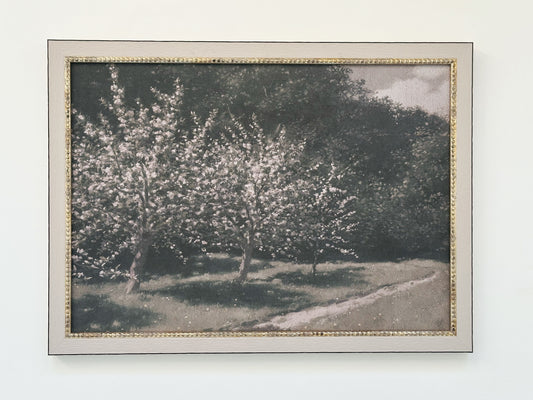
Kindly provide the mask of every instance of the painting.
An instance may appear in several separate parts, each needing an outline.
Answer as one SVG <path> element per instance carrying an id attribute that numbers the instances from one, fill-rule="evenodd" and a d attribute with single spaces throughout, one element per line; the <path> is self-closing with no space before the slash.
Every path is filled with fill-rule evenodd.
<path id="1" fill-rule="evenodd" d="M 457 213 L 471 213 L 469 196 L 458 193 L 458 183 L 469 188 L 469 148 L 459 150 L 457 144 L 470 141 L 470 95 L 458 83 L 458 76 L 470 76 L 471 44 L 333 44 L 49 41 L 50 139 L 50 354 L 82 353 L 372 351 L 468 351 L 471 346 L 469 274 L 469 253 L 458 256 L 458 234 L 469 236 L 469 221 L 459 225 Z M 398 53 L 393 57 L 382 57 L 383 49 Z M 289 50 L 295 50 L 295 57 L 283 56 Z"/>

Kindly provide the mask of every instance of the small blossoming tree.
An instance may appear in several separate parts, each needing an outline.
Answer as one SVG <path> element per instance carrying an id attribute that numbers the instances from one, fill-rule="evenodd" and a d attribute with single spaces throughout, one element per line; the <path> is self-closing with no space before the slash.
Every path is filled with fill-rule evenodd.
<path id="1" fill-rule="evenodd" d="M 286 241 L 293 250 L 288 255 L 312 262 L 312 275 L 316 276 L 316 267 L 322 260 L 325 253 L 336 253 L 357 257 L 353 244 L 354 235 L 357 229 L 356 206 L 357 197 L 354 189 L 350 190 L 348 168 L 340 168 L 334 163 L 328 163 L 323 161 L 314 164 L 307 168 L 298 183 L 294 195 L 295 212 L 288 216 L 291 229 L 287 229 Z"/>

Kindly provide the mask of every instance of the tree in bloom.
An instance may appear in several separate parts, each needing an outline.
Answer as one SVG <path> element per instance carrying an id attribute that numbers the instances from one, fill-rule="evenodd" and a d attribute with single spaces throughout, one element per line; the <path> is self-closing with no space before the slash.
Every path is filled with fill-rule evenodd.
<path id="1" fill-rule="evenodd" d="M 304 147 L 304 142 L 295 144 L 288 141 L 283 127 L 278 126 L 273 133 L 266 134 L 253 117 L 251 123 L 245 127 L 234 118 L 226 130 L 216 138 L 212 138 L 206 147 L 194 157 L 197 165 L 190 194 L 197 209 L 198 218 L 208 224 L 208 236 L 212 246 L 227 250 L 240 249 L 242 253 L 237 282 L 242 282 L 246 280 L 254 249 L 269 250 L 275 255 L 279 249 L 273 239 L 279 237 L 287 216 L 294 208 L 292 189 L 296 172 L 299 168 Z"/>
<path id="2" fill-rule="evenodd" d="M 316 162 L 306 169 L 294 190 L 294 197 L 295 211 L 289 215 L 288 224 L 292 226 L 285 231 L 289 234 L 285 239 L 287 243 L 288 256 L 305 259 L 312 262 L 312 275 L 316 276 L 316 268 L 325 253 L 333 253 L 357 256 L 355 251 L 352 247 L 354 235 L 357 229 L 356 208 L 357 196 L 349 182 L 353 180 L 349 167 L 340 168 L 333 162 L 329 163 L 322 161 Z"/>
<path id="3" fill-rule="evenodd" d="M 103 109 L 95 122 L 73 110 L 72 149 L 72 230 L 73 266 L 99 268 L 101 276 L 110 273 L 110 267 L 116 265 L 117 258 L 122 251 L 129 250 L 134 256 L 129 269 L 129 281 L 126 289 L 128 293 L 139 289 L 140 275 L 149 249 L 154 241 L 174 247 L 173 235 L 179 234 L 179 230 L 188 214 L 187 191 L 189 182 L 185 179 L 183 154 L 191 151 L 189 147 L 198 146 L 195 140 L 186 140 L 189 134 L 180 130 L 181 123 L 180 110 L 182 91 L 180 83 L 176 79 L 171 94 L 151 89 L 155 100 L 151 106 L 142 105 L 138 99 L 132 104 L 127 103 L 124 90 L 119 84 L 118 70 L 113 64 L 110 68 L 111 78 L 111 100 L 102 100 Z M 197 130 L 206 130 L 211 123 L 209 119 L 203 126 L 197 126 Z"/>

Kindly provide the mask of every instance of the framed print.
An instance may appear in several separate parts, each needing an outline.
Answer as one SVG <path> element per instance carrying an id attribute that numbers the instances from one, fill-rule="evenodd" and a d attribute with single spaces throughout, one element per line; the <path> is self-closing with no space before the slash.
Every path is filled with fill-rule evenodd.
<path id="1" fill-rule="evenodd" d="M 49 40 L 49 354 L 265 352 L 467 352 L 472 350 L 471 283 L 471 165 L 472 43 L 303 43 L 80 41 Z"/>

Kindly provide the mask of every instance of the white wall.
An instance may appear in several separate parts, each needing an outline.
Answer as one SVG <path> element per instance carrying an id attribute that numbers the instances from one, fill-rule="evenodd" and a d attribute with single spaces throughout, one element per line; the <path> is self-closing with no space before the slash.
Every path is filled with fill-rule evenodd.
<path id="1" fill-rule="evenodd" d="M 144 398 L 193 396 L 197 398 L 323 398 L 373 396 L 444 399 L 467 397 L 494 399 L 529 395 L 533 347 L 529 335 L 533 330 L 533 282 L 531 198 L 533 194 L 531 150 L 533 142 L 530 108 L 533 83 L 531 8 L 528 1 L 385 1 L 381 0 L 351 1 L 329 0 L 325 2 L 276 0 L 257 2 L 242 0 L 213 2 L 197 1 L 129 0 L 4 2 L 0 6 L 1 23 L 0 152 L 2 183 L 0 236 L 2 245 L 1 271 L 0 392 L 6 398 L 87 399 L 115 397 Z M 475 41 L 475 102 L 474 177 L 475 191 L 474 354 L 209 355 L 46 357 L 47 269 L 47 173 L 46 38 L 71 39 L 235 40 L 353 41 Z"/>

